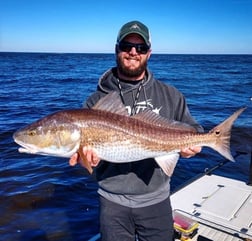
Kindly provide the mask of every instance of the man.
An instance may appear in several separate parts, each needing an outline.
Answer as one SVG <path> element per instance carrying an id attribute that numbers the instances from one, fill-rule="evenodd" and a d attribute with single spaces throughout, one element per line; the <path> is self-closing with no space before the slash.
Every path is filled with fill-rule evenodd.
<path id="1" fill-rule="evenodd" d="M 86 146 L 83 150 L 85 156 L 92 166 L 96 166 L 95 171 L 96 178 L 99 184 L 100 204 L 100 215 L 101 235 L 103 241 L 118 241 L 135 240 L 136 234 L 139 240 L 150 241 L 168 241 L 173 240 L 173 226 L 172 213 L 169 196 L 170 186 L 170 177 L 166 175 L 156 163 L 154 159 L 120 164 L 107 162 L 98 158 L 94 150 Z M 91 108 L 101 98 L 110 92 L 116 91 L 120 94 L 122 101 L 126 107 L 130 115 L 136 114 L 147 108 L 168 119 L 187 123 L 195 127 L 199 131 L 203 130 L 195 121 L 190 114 L 183 95 L 178 90 L 159 81 L 154 79 L 153 75 L 146 66 L 151 54 L 151 43 L 149 30 L 144 24 L 138 21 L 133 21 L 123 25 L 118 34 L 117 41 L 115 47 L 117 67 L 110 69 L 100 78 L 97 91 L 88 98 L 85 104 L 85 108 Z M 193 147 L 181 151 L 181 156 L 186 157 L 190 157 L 201 151 L 201 147 Z M 70 165 L 76 165 L 78 157 L 76 153 L 70 160 Z"/>

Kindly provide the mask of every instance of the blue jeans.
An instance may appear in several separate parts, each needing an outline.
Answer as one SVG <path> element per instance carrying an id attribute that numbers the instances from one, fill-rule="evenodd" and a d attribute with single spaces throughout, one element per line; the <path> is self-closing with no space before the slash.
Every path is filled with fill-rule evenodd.
<path id="1" fill-rule="evenodd" d="M 100 196 L 100 225 L 102 241 L 135 241 L 137 236 L 139 241 L 173 241 L 173 225 L 172 212 L 169 198 L 157 204 L 146 207 L 140 208 L 131 208 L 120 205 L 107 200 Z"/>

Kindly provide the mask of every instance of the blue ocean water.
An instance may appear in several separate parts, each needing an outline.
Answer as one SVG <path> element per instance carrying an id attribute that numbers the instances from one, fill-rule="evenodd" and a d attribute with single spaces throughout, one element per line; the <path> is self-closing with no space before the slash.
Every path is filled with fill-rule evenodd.
<path id="1" fill-rule="evenodd" d="M 19 128 L 57 110 L 81 107 L 83 102 L 91 93 L 95 91 L 98 79 L 104 71 L 115 65 L 114 54 L 62 54 L 40 53 L 0 53 L 0 200 L 0 240 L 17 241 L 45 240 L 50 241 L 79 241 L 87 240 L 98 232 L 98 213 L 99 205 L 97 193 L 97 185 L 94 179 L 81 167 L 69 167 L 67 159 L 52 157 L 23 154 L 17 152 L 18 146 L 13 142 L 12 134 Z M 149 67 L 157 79 L 175 86 L 185 95 L 192 114 L 199 123 L 208 131 L 243 105 L 248 107 L 235 123 L 232 132 L 231 146 L 232 152 L 236 159 L 236 163 L 229 162 L 216 170 L 215 174 L 231 177 L 246 182 L 248 181 L 249 166 L 251 157 L 252 131 L 252 55 L 165 55 L 153 54 L 149 63 Z M 204 148 L 202 153 L 191 159 L 181 159 L 176 168 L 171 183 L 172 191 L 188 181 L 224 161 L 220 155 L 210 149 Z"/>

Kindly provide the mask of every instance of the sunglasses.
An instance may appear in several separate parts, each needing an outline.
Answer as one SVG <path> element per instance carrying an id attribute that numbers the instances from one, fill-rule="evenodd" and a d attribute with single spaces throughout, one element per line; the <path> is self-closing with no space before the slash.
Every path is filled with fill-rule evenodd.
<path id="1" fill-rule="evenodd" d="M 150 48 L 149 47 L 148 45 L 144 44 L 138 44 L 127 42 L 123 42 L 123 41 L 118 44 L 118 46 L 119 50 L 123 52 L 130 52 L 133 46 L 135 48 L 137 53 L 140 54 L 146 54 Z"/>

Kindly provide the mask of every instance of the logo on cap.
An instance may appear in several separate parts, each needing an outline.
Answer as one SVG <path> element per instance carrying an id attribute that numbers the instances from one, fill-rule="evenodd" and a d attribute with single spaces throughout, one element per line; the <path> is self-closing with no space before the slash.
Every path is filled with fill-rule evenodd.
<path id="1" fill-rule="evenodd" d="M 140 29 L 140 27 L 136 24 L 135 24 L 131 26 L 130 29 Z"/>

